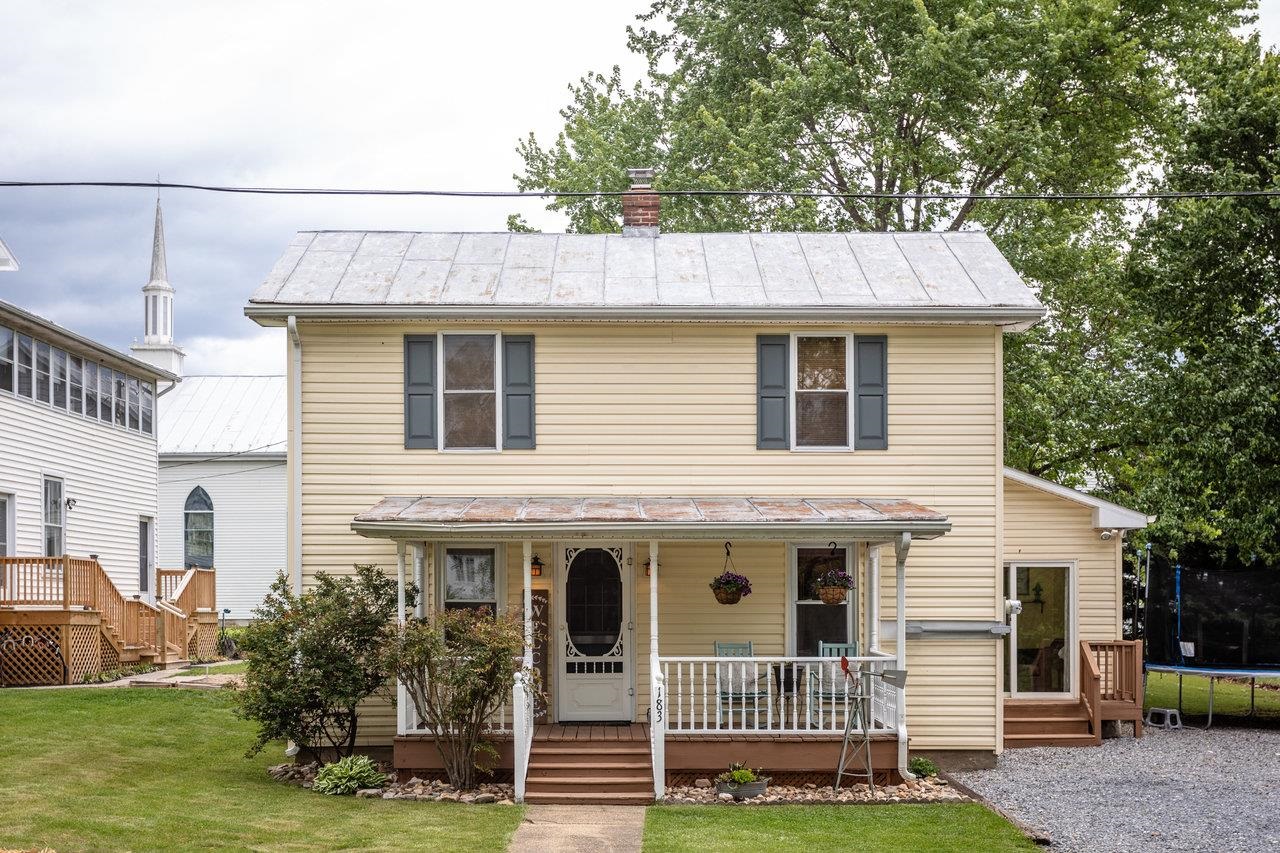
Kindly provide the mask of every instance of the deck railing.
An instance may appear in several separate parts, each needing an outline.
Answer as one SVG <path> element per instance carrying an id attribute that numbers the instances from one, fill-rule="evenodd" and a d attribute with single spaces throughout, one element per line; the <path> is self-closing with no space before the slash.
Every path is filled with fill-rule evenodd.
<path id="1" fill-rule="evenodd" d="M 408 691 L 403 683 L 397 683 L 397 704 L 399 720 L 398 727 L 398 735 L 434 735 L 434 731 L 419 716 Z M 513 708 L 504 701 L 494 713 L 490 715 L 486 722 L 485 730 L 487 734 L 508 735 L 513 734 L 514 728 Z"/>
<path id="2" fill-rule="evenodd" d="M 176 590 L 187 574 L 187 569 L 156 569 L 156 580 L 158 597 L 167 600 L 173 600 Z"/>
<path id="3" fill-rule="evenodd" d="M 857 710 L 858 680 L 844 676 L 839 657 L 659 657 L 665 692 L 665 731 L 670 734 L 724 734 L 763 733 L 792 735 L 843 734 L 850 715 Z M 896 733 L 901 692 L 874 675 L 869 677 L 871 696 L 869 718 L 856 720 L 859 730 L 864 726 L 872 732 Z M 878 673 L 893 666 L 894 659 L 884 654 L 848 658 L 850 671 Z"/>
<path id="4" fill-rule="evenodd" d="M 1102 700 L 1132 703 L 1142 701 L 1143 693 L 1142 683 L 1143 649 L 1142 641 L 1088 642 L 1090 652 L 1095 661 L 1100 680 L 1100 696 Z"/>
<path id="5" fill-rule="evenodd" d="M 1093 736 L 1095 744 L 1101 744 L 1101 728 L 1102 724 L 1101 703 L 1102 694 L 1101 687 L 1102 682 L 1099 669 L 1089 642 L 1082 641 L 1079 648 L 1080 662 L 1080 676 L 1081 682 L 1080 697 L 1089 716 L 1090 732 Z"/>

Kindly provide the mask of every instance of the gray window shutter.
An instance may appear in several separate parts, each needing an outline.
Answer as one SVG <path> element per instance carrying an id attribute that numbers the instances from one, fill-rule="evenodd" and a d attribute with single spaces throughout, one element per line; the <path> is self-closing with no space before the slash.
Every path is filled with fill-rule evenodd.
<path id="1" fill-rule="evenodd" d="M 418 336 L 409 335 L 404 337 L 404 423 L 406 448 L 437 448 L 436 337 L 432 335 Z"/>
<path id="2" fill-rule="evenodd" d="M 531 449 L 535 447 L 535 413 L 534 336 L 513 336 L 503 335 L 502 339 L 503 407 L 503 449 Z"/>
<path id="3" fill-rule="evenodd" d="M 887 340 L 885 336 L 858 335 L 854 337 L 855 359 L 855 412 L 855 450 L 885 450 L 888 446 L 887 411 Z"/>
<path id="4" fill-rule="evenodd" d="M 757 341 L 757 449 L 790 449 L 789 435 L 790 409 L 789 352 L 790 338 L 786 335 L 759 335 Z"/>

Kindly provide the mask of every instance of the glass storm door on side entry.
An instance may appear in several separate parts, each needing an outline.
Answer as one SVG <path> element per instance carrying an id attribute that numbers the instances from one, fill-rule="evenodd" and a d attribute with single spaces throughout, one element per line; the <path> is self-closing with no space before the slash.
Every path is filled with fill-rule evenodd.
<path id="1" fill-rule="evenodd" d="M 1010 616 L 1011 632 L 1009 642 L 1009 688 L 1011 696 L 1068 696 L 1074 691 L 1074 665 L 1076 657 L 1072 585 L 1072 567 L 1068 565 L 1026 564 L 1013 563 L 1009 566 L 1008 588 L 1021 604 L 1021 612 Z"/>
<path id="2" fill-rule="evenodd" d="M 559 721 L 630 721 L 634 718 L 632 685 L 633 673 L 630 572 L 623 546 L 595 547 L 561 546 L 558 550 L 558 602 L 560 657 L 556 704 Z"/>

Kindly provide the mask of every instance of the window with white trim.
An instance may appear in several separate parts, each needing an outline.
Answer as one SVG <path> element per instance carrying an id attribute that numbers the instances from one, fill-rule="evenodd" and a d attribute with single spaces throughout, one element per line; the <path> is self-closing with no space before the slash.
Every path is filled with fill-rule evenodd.
<path id="1" fill-rule="evenodd" d="M 33 398 L 34 381 L 33 376 L 33 353 L 34 343 L 32 338 L 24 335 L 18 335 L 16 340 L 17 358 L 16 391 L 18 395 L 29 399 Z"/>
<path id="2" fill-rule="evenodd" d="M 184 567 L 189 568 L 212 568 L 214 564 L 214 509 L 210 496 L 202 487 L 197 486 L 191 490 L 184 504 Z"/>
<path id="3" fill-rule="evenodd" d="M 498 612 L 501 575 L 498 559 L 498 549 L 494 547 L 444 547 L 441 600 L 445 609 L 481 609 L 493 614 Z"/>
<path id="4" fill-rule="evenodd" d="M 793 422 L 794 446 L 798 448 L 825 449 L 848 449 L 851 444 L 851 410 L 849 396 L 849 340 L 847 335 L 797 335 L 795 339 Z"/>
<path id="5" fill-rule="evenodd" d="M 496 450 L 499 429 L 498 414 L 497 334 L 443 334 L 441 431 L 444 449 Z"/>
<path id="6" fill-rule="evenodd" d="M 6 494 L 0 494 L 0 556 L 13 556 L 14 541 L 13 524 L 11 516 L 13 501 L 12 495 Z"/>
<path id="7" fill-rule="evenodd" d="M 857 639 L 855 630 L 856 592 L 851 588 L 847 593 L 844 603 L 835 605 L 826 604 L 820 599 L 817 580 L 826 572 L 834 570 L 842 571 L 856 578 L 851 568 L 851 548 L 844 546 L 833 547 L 795 546 L 794 556 L 792 640 L 794 655 L 804 657 L 819 656 L 820 644 L 837 645 L 856 643 Z"/>
<path id="8" fill-rule="evenodd" d="M 35 364 L 36 386 L 35 398 L 38 402 L 49 403 L 51 395 L 51 346 L 43 341 L 36 341 L 35 348 Z"/>
<path id="9" fill-rule="evenodd" d="M 15 357 L 16 336 L 11 329 L 0 326 L 0 391 L 13 392 L 14 386 L 15 365 L 14 361 Z"/>
<path id="10" fill-rule="evenodd" d="M 68 386 L 69 390 L 68 405 L 68 410 L 75 414 L 81 414 L 83 410 L 84 400 L 83 358 L 76 356 L 68 356 Z"/>
<path id="11" fill-rule="evenodd" d="M 65 552 L 65 519 L 64 482 L 59 478 L 47 476 L 43 478 L 43 512 L 44 556 L 62 556 Z"/>

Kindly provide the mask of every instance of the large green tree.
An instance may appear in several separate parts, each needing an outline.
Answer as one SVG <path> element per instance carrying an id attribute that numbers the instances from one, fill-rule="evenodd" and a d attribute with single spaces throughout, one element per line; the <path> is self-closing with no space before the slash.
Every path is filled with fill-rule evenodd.
<path id="1" fill-rule="evenodd" d="M 1133 379 L 1138 318 L 1125 286 L 1125 257 L 1132 213 L 1115 203 L 929 200 L 928 193 L 1100 193 L 1150 185 L 1148 168 L 1179 143 L 1182 114 L 1180 97 L 1201 57 L 1219 50 L 1251 12 L 1252 0 L 1059 0 L 1050 3 L 1016 0 L 656 0 L 629 33 L 629 47 L 648 61 L 646 79 L 627 86 L 619 73 L 586 75 L 573 87 L 560 134 L 547 146 L 531 135 L 519 143 L 521 189 L 568 191 L 624 190 L 627 166 L 655 165 L 661 189 L 742 189 L 904 194 L 905 198 L 666 198 L 662 226 L 668 230 L 818 229 L 895 230 L 985 228 L 1027 280 L 1038 288 L 1051 316 L 1039 327 L 1006 340 L 1007 459 L 1013 465 L 1074 485 L 1120 482 L 1134 438 L 1130 426 L 1143 390 Z M 574 232 L 612 231 L 620 227 L 618 197 L 556 199 Z"/>
<path id="2" fill-rule="evenodd" d="M 1135 428 L 1131 466 L 1114 486 L 1161 510 L 1156 537 L 1171 543 L 1195 542 L 1218 550 L 1223 558 L 1280 560 L 1280 199 L 1265 196 L 1162 201 L 1139 227 L 1128 262 L 1129 297 L 1142 308 L 1140 359 L 1134 367 L 1147 399 Z M 1254 39 L 1206 57 L 1187 108 L 1184 133 L 1164 165 L 1164 188 L 1182 192 L 1280 190 L 1280 56 L 1262 53 Z"/>

